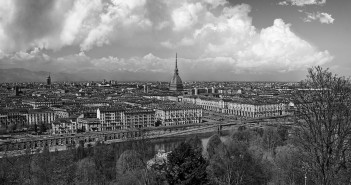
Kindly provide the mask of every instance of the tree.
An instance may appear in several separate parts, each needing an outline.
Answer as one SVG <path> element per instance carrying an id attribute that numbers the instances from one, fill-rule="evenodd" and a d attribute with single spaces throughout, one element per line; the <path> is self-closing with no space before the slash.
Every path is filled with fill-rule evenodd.
<path id="1" fill-rule="evenodd" d="M 264 184 L 267 180 L 259 161 L 255 160 L 252 156 L 248 150 L 247 143 L 238 141 L 229 141 L 226 146 L 220 148 L 216 153 L 210 160 L 209 165 L 207 168 L 207 171 L 211 180 L 211 184 L 234 184 L 239 185 L 250 184 Z"/>
<path id="2" fill-rule="evenodd" d="M 74 155 L 72 152 L 68 151 L 56 151 L 53 153 L 51 153 L 52 157 L 51 158 L 50 165 L 52 169 L 52 173 L 51 175 L 52 181 L 56 184 L 63 184 L 67 185 L 76 183 L 74 181 L 76 166 L 73 160 L 74 160 Z"/>
<path id="3" fill-rule="evenodd" d="M 98 176 L 99 182 L 103 183 L 107 181 L 111 180 L 115 178 L 116 173 L 115 166 L 116 168 L 115 162 L 115 158 L 116 156 L 112 148 L 107 145 L 101 144 L 98 141 L 97 143 L 93 150 L 93 155 L 92 159 L 94 160 L 96 169 Z"/>
<path id="4" fill-rule="evenodd" d="M 6 152 L 0 159 L 0 184 L 20 184 L 20 182 L 18 182 L 19 178 L 19 174 L 18 171 L 22 169 L 19 167 L 21 166 L 17 165 L 18 161 L 18 158 L 10 157 L 9 157 Z"/>
<path id="5" fill-rule="evenodd" d="M 349 141 L 351 137 L 351 108 L 350 104 L 351 96 L 350 80 L 333 74 L 327 69 L 323 69 L 319 66 L 308 69 L 307 79 L 301 82 L 301 86 L 307 88 L 307 90 L 300 90 L 296 92 L 293 98 L 296 108 L 295 117 L 297 128 L 294 133 L 296 143 L 300 150 L 306 155 L 305 160 L 307 167 L 312 173 L 312 177 L 317 184 L 327 185 L 336 183 L 340 175 L 345 169 L 350 158 L 346 157 L 350 154 L 350 146 Z"/>
<path id="6" fill-rule="evenodd" d="M 264 148 L 270 152 L 273 152 L 276 146 L 280 143 L 282 143 L 282 142 L 278 133 L 275 129 L 271 127 L 268 127 L 264 129 L 264 132 L 262 138 L 262 144 Z"/>
<path id="7" fill-rule="evenodd" d="M 162 121 L 161 120 L 157 120 L 155 123 L 155 127 L 161 126 L 162 125 Z"/>
<path id="8" fill-rule="evenodd" d="M 51 160 L 52 156 L 50 154 L 49 148 L 45 146 L 42 152 L 43 153 L 39 153 L 34 156 L 31 164 L 32 174 L 33 175 L 32 178 L 34 184 L 39 184 L 48 185 L 53 183 L 52 178 L 52 173 L 53 169 L 51 164 Z"/>
<path id="9" fill-rule="evenodd" d="M 17 124 L 13 123 L 11 123 L 10 125 L 9 123 L 8 129 L 10 132 L 14 132 L 17 128 Z"/>
<path id="10" fill-rule="evenodd" d="M 215 134 L 216 135 L 211 136 L 208 141 L 206 148 L 208 158 L 211 159 L 215 154 L 218 148 L 222 143 L 221 139 L 220 139 L 219 135 Z"/>
<path id="11" fill-rule="evenodd" d="M 289 128 L 288 126 L 278 125 L 277 130 L 278 135 L 279 133 L 280 139 L 282 141 L 281 145 L 282 144 L 288 140 L 289 132 Z"/>
<path id="12" fill-rule="evenodd" d="M 40 133 L 43 133 L 47 131 L 47 125 L 44 123 L 40 123 L 39 130 Z"/>
<path id="13" fill-rule="evenodd" d="M 127 150 L 121 154 L 116 164 L 117 175 L 125 174 L 125 173 L 136 170 L 142 169 L 146 166 L 145 165 L 142 159 L 141 155 L 134 150 Z"/>
<path id="14" fill-rule="evenodd" d="M 83 185 L 90 184 L 88 185 L 96 184 L 96 177 L 97 175 L 94 161 L 91 158 L 87 157 L 89 158 L 85 158 L 79 161 L 78 160 L 76 173 L 75 180 L 75 184 L 79 184 Z"/>
<path id="15" fill-rule="evenodd" d="M 232 140 L 237 141 L 249 143 L 251 140 L 254 134 L 253 132 L 247 129 L 243 130 L 239 130 L 238 128 L 238 131 L 232 133 L 231 138 Z"/>
<path id="16" fill-rule="evenodd" d="M 304 182 L 304 173 L 302 169 L 301 157 L 302 157 L 298 149 L 294 146 L 290 144 L 283 146 L 278 146 L 275 150 L 276 155 L 274 160 L 276 165 L 276 170 L 275 174 L 276 178 L 275 177 L 276 184 L 303 184 Z"/>
<path id="17" fill-rule="evenodd" d="M 196 135 L 188 138 L 187 138 L 185 142 L 189 144 L 194 150 L 198 150 L 202 151 L 203 147 L 201 139 Z"/>
<path id="18" fill-rule="evenodd" d="M 165 172 L 167 181 L 171 185 L 177 184 L 192 185 L 203 184 L 207 183 L 207 175 L 206 171 L 207 163 L 205 159 L 203 158 L 200 150 L 194 150 L 190 144 L 183 142 L 167 156 L 167 162 Z"/>

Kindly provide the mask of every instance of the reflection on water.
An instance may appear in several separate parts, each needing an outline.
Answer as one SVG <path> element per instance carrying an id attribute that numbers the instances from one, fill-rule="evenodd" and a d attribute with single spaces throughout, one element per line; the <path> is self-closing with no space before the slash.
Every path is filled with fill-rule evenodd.
<path id="1" fill-rule="evenodd" d="M 109 146 L 112 146 L 118 157 L 125 151 L 128 150 L 135 150 L 142 155 L 145 160 L 149 160 L 149 159 L 154 157 L 156 153 L 160 150 L 165 150 L 163 151 L 168 152 L 174 150 L 180 143 L 185 141 L 188 138 L 195 136 L 195 134 L 191 135 L 181 136 L 163 138 L 147 140 L 141 141 L 142 140 L 136 141 L 130 141 L 119 143 L 113 143 Z M 204 151 L 205 151 L 209 138 L 213 135 L 217 133 L 215 132 L 208 132 L 210 133 L 206 133 L 196 134 L 200 139 L 201 139 Z M 220 135 L 221 135 L 221 140 L 224 141 L 226 140 L 228 135 L 229 135 L 229 131 L 222 131 Z"/>

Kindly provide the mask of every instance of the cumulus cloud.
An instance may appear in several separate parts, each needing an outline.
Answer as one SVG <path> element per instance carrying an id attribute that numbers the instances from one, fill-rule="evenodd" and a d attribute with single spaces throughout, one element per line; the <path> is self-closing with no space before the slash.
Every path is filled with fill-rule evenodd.
<path id="1" fill-rule="evenodd" d="M 130 33 L 136 30 L 151 26 L 151 22 L 144 16 L 146 13 L 145 6 L 145 0 L 130 0 L 126 1 L 116 0 L 77 0 L 73 1 L 67 0 L 58 1 L 54 0 L 28 0 L 24 2 L 20 0 L 2 0 L 0 4 L 1 9 L 0 14 L 0 41 L 2 41 L 0 45 L 0 50 L 11 52 L 11 51 L 24 50 L 35 47 L 57 50 L 65 46 L 74 45 L 80 45 L 82 50 L 88 50 L 95 46 L 101 46 L 105 44 L 109 44 L 111 39 L 115 36 L 113 32 L 118 31 L 119 36 L 123 37 L 123 30 Z M 5 40 L 7 44 L 3 44 Z"/>
<path id="2" fill-rule="evenodd" d="M 314 5 L 324 5 L 326 2 L 326 0 L 284 0 L 286 1 L 282 1 L 277 4 L 285 6 L 290 5 L 297 6 Z"/>
<path id="3" fill-rule="evenodd" d="M 173 68 L 174 62 L 174 57 L 164 57 L 163 52 L 178 52 L 182 63 L 180 67 L 184 75 L 197 73 L 201 75 L 205 72 L 214 76 L 220 74 L 237 74 L 251 72 L 255 73 L 268 72 L 289 72 L 302 69 L 314 65 L 322 65 L 334 59 L 328 51 L 322 51 L 292 32 L 291 25 L 278 18 L 269 27 L 258 30 L 252 23 L 252 19 L 249 15 L 252 6 L 245 4 L 241 4 L 234 6 L 227 6 L 227 2 L 223 0 L 219 1 L 208 0 L 204 1 L 196 0 L 165 1 L 159 0 L 76 0 L 48 1 L 26 0 L 27 5 L 17 5 L 21 1 L 3 0 L 0 5 L 0 65 L 8 67 L 22 66 L 42 70 L 72 72 L 86 70 L 101 70 L 109 72 L 120 71 L 157 73 L 170 74 Z M 96 57 L 86 55 L 87 51 L 109 44 L 113 49 L 132 50 L 144 49 L 149 50 L 147 55 L 130 56 L 122 58 L 114 56 Z M 45 54 L 45 50 L 58 50 L 66 46 L 75 46 L 80 48 L 81 53 L 55 58 Z M 303 1 L 289 1 L 293 5 L 301 6 Z M 314 3 L 321 4 L 326 1 L 313 1 Z M 43 10 L 33 13 L 33 8 Z M 304 1 L 311 5 L 312 1 Z M 18 30 L 11 34 L 12 29 Z"/>
<path id="4" fill-rule="evenodd" d="M 307 16 L 307 17 L 302 20 L 305 22 L 311 22 L 316 20 L 323 24 L 332 24 L 334 22 L 334 18 L 332 18 L 332 16 L 330 14 L 321 12 L 311 13 L 305 12 Z"/>

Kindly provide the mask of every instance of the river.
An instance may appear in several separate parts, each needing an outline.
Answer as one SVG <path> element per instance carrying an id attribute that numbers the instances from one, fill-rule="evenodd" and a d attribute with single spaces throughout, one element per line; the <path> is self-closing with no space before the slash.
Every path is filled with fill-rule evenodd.
<path id="1" fill-rule="evenodd" d="M 182 136 L 178 136 L 162 138 L 154 139 L 147 141 L 147 147 L 142 149 L 141 150 L 142 145 L 141 145 L 140 141 L 130 141 L 119 143 L 114 143 L 110 144 L 115 148 L 115 152 L 116 150 L 118 156 L 126 150 L 131 149 L 136 150 L 140 153 L 142 153 L 146 154 L 145 158 L 153 158 L 158 151 L 161 150 L 166 151 L 164 152 L 169 152 L 175 149 L 180 143 L 185 141 L 188 138 L 192 137 L 196 135 L 200 138 L 203 146 L 203 155 L 206 150 L 206 148 L 209 138 L 213 135 L 217 133 L 218 132 L 210 132 L 206 133 L 201 133 Z M 220 137 L 222 141 L 224 141 L 228 138 L 229 132 L 230 131 L 221 131 Z"/>

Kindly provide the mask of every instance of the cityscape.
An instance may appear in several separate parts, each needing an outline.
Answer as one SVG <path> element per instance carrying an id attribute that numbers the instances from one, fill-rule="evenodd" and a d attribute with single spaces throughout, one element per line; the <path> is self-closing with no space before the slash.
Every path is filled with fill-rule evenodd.
<path id="1" fill-rule="evenodd" d="M 157 1 L 141 0 L 121 1 L 107 0 L 41 1 L 29 0 L 25 2 L 5 0 L 0 3 L 0 184 L 116 184 L 124 185 L 229 184 L 243 185 L 256 184 L 276 185 L 281 184 L 351 184 L 351 82 L 349 78 L 350 65 L 345 60 L 349 59 L 348 32 L 351 28 L 347 18 L 351 2 L 333 2 L 325 0 L 270 0 L 266 2 L 258 1 L 205 0 Z"/>

